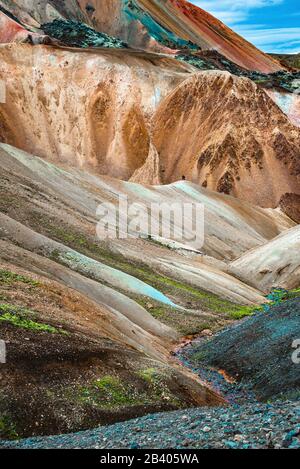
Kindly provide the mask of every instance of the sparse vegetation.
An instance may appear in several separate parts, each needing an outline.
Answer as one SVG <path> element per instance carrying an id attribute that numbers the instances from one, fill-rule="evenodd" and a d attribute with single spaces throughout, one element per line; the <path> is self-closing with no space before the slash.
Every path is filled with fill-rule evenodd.
<path id="1" fill-rule="evenodd" d="M 229 313 L 232 319 L 237 320 L 243 319 L 243 318 L 251 316 L 261 309 L 262 308 L 254 307 L 256 308 L 250 307 L 248 307 L 244 306 L 246 307 L 242 307 L 238 310 L 234 311 L 232 311 Z"/>
<path id="2" fill-rule="evenodd" d="M 288 298 L 291 299 L 300 297 L 300 288 L 295 288 L 297 289 L 294 289 L 288 292 Z"/>
<path id="3" fill-rule="evenodd" d="M 154 368 L 149 368 L 147 369 L 141 370 L 137 373 L 139 377 L 151 384 L 157 381 L 159 375 L 156 369 Z"/>
<path id="4" fill-rule="evenodd" d="M 13 440 L 18 438 L 18 435 L 16 431 L 15 426 L 11 420 L 7 415 L 0 415 L 0 439 L 4 439 Z"/>
<path id="5" fill-rule="evenodd" d="M 158 370 L 150 368 L 136 372 L 137 377 L 144 382 L 143 386 L 138 386 L 131 382 L 125 382 L 118 377 L 110 375 L 107 375 L 93 381 L 88 386 L 80 386 L 75 393 L 75 400 L 81 404 L 90 405 L 103 409 L 113 409 L 129 407 L 140 405 L 148 405 L 160 403 L 164 401 L 179 407 L 181 402 L 173 395 L 168 387 L 164 382 L 163 376 L 159 374 Z M 71 390 L 71 394 L 74 399 L 74 392 Z"/>
<path id="6" fill-rule="evenodd" d="M 75 400 L 83 404 L 90 405 L 106 409 L 112 409 L 130 406 L 141 403 L 141 401 L 129 386 L 122 383 L 120 379 L 113 376 L 107 375 L 94 381 L 86 386 L 80 386 L 78 390 L 75 393 Z"/>
<path id="7" fill-rule="evenodd" d="M 299 53 L 297 54 L 269 54 L 271 55 L 278 60 L 279 60 L 286 66 L 294 68 L 300 69 L 300 55 Z"/>
<path id="8" fill-rule="evenodd" d="M 120 254 L 112 252 L 106 243 L 99 243 L 70 227 L 64 226 L 44 217 L 38 220 L 39 225 L 43 224 L 46 234 L 83 254 L 137 278 L 156 288 L 177 303 L 183 306 L 188 311 L 184 312 L 151 300 L 154 308 L 148 308 L 149 299 L 122 291 L 148 310 L 154 318 L 174 328 L 183 335 L 196 334 L 207 328 L 214 330 L 220 330 L 228 321 L 237 320 L 247 316 L 251 316 L 257 307 L 249 307 L 236 304 L 188 284 L 157 273 L 145 264 L 130 261 Z M 51 254 L 51 259 L 60 263 L 59 251 L 54 250 Z M 199 315 L 191 314 L 188 310 L 194 310 L 199 311 Z M 10 279 L 15 278 L 13 274 L 5 277 Z"/>
<path id="9" fill-rule="evenodd" d="M 191 358 L 192 362 L 197 363 L 198 363 L 205 360 L 206 356 L 206 353 L 203 351 L 199 351 L 201 352 L 195 352 L 192 356 Z"/>
<path id="10" fill-rule="evenodd" d="M 38 282 L 26 276 L 17 274 L 8 270 L 0 269 L 0 285 L 2 284 L 7 285 L 11 285 L 18 282 L 33 286 L 33 287 L 37 287 L 39 284 Z"/>
<path id="11" fill-rule="evenodd" d="M 19 306 L 8 304 L 0 304 L 0 321 L 8 323 L 14 326 L 35 331 L 52 333 L 50 334 L 62 333 L 66 334 L 66 331 L 61 330 L 47 324 L 40 323 L 35 320 L 36 313 L 28 309 Z"/>
<path id="12" fill-rule="evenodd" d="M 174 327 L 182 334 L 195 334 L 207 327 L 214 329 L 218 329 L 224 325 L 228 320 L 237 320 L 251 315 L 257 310 L 257 306 L 250 307 L 236 304 L 188 284 L 157 273 L 148 266 L 142 263 L 133 262 L 127 259 L 120 254 L 112 252 L 107 244 L 101 244 L 90 239 L 80 233 L 73 231 L 68 227 L 60 226 L 55 223 L 47 223 L 47 229 L 55 239 L 62 242 L 81 253 L 112 267 L 118 269 L 143 281 L 156 288 L 179 304 L 188 309 L 193 309 L 213 314 L 210 318 L 192 315 L 187 312 L 183 314 L 174 308 L 166 306 L 152 300 L 154 307 L 148 310 L 154 317 L 167 325 Z M 148 299 L 125 292 L 129 296 L 147 309 Z M 54 251 L 51 256 L 54 260 L 59 261 L 59 253 Z"/>

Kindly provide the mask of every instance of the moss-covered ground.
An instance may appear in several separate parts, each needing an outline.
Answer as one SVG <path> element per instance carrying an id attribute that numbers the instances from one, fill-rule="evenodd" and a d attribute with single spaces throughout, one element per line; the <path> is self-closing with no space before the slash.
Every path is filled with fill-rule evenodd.
<path id="1" fill-rule="evenodd" d="M 137 370 L 135 382 L 131 376 L 131 382 L 118 376 L 106 375 L 98 378 L 85 385 L 66 390 L 70 400 L 83 405 L 87 405 L 106 410 L 113 410 L 143 405 L 153 405 L 165 402 L 180 408 L 180 400 L 171 392 L 167 382 L 168 377 L 164 376 L 160 370 L 153 368 Z"/>
<path id="2" fill-rule="evenodd" d="M 41 332 L 47 332 L 52 334 L 61 333 L 66 334 L 66 332 L 61 329 L 58 329 L 48 324 L 42 323 L 36 320 L 38 315 L 37 313 L 21 306 L 10 304 L 0 303 L 0 322 L 8 323 L 16 327 L 29 330 Z"/>

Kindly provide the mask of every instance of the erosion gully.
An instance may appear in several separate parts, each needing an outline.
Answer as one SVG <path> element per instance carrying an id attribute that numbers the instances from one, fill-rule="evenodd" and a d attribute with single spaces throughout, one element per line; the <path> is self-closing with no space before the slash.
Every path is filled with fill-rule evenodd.
<path id="1" fill-rule="evenodd" d="M 175 360 L 181 365 L 190 370 L 194 374 L 198 376 L 205 385 L 219 394 L 232 406 L 238 406 L 251 403 L 259 403 L 253 392 L 243 383 L 239 382 L 233 377 L 228 375 L 228 373 L 224 370 L 215 369 L 203 363 L 197 361 L 193 356 L 196 350 L 200 344 L 207 340 L 207 337 L 199 336 L 195 336 L 192 338 L 184 338 L 178 346 L 173 350 L 172 354 Z"/>

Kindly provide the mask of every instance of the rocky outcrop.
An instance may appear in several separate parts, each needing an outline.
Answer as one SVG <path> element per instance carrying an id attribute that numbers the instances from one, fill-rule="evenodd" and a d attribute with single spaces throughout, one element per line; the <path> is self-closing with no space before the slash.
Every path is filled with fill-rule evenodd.
<path id="1" fill-rule="evenodd" d="M 98 32 L 84 24 L 83 23 L 69 20 L 63 20 L 57 19 L 50 23 L 46 23 L 42 25 L 43 31 L 50 36 L 58 40 L 63 44 L 75 47 L 80 47 L 84 48 L 91 47 L 118 48 L 126 48 L 129 46 L 124 42 L 108 35 L 102 32 Z"/>

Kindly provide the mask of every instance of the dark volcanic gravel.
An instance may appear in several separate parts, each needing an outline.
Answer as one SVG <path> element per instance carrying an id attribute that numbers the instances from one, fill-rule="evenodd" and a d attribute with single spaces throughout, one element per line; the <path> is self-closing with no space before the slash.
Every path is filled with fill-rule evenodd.
<path id="1" fill-rule="evenodd" d="M 259 312 L 251 317 L 224 329 L 209 340 L 195 341 L 188 347 L 180 352 L 180 359 L 204 379 L 212 383 L 213 387 L 223 393 L 231 402 L 242 403 L 243 397 L 245 403 L 252 399 L 251 395 L 245 393 L 245 389 L 252 390 L 260 401 L 300 397 L 300 365 L 292 362 L 293 344 L 300 336 L 300 298 L 296 297 L 283 301 L 276 305 L 272 305 L 268 312 Z M 240 383 L 236 385 L 224 384 L 212 373 L 212 369 L 226 370 L 227 374 L 233 377 L 238 377 Z"/>
<path id="2" fill-rule="evenodd" d="M 115 448 L 128 449 L 135 449 L 142 448 L 146 449 L 173 448 L 179 449 L 190 448 L 222 448 L 226 449 L 253 448 L 291 448 L 300 449 L 300 403 L 282 401 L 271 404 L 250 404 L 237 407 L 225 408 L 203 408 L 159 414 L 154 414 L 127 422 L 69 435 L 44 438 L 29 439 L 19 442 L 11 443 L 10 447 L 22 449 L 41 448 L 51 449 L 56 448 L 83 448 L 110 449 Z"/>

